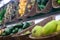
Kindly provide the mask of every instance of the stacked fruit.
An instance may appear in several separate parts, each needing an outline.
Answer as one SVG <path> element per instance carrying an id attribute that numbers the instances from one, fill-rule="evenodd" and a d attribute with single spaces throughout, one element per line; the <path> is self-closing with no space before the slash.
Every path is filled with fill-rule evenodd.
<path id="1" fill-rule="evenodd" d="M 20 32 L 28 27 L 33 23 L 31 22 L 23 22 L 25 23 L 21 23 L 11 27 L 6 27 L 5 29 L 1 29 L 0 32 L 0 36 L 3 36 L 12 35 L 16 33 Z"/>
<path id="2" fill-rule="evenodd" d="M 53 34 L 56 33 L 60 31 L 60 21 L 53 20 L 49 22 L 45 25 L 43 27 L 38 25 L 35 26 L 30 33 L 32 33 L 31 36 L 34 37 L 39 38 L 43 36 L 53 35 L 51 34 L 55 35 Z M 29 33 L 29 32 L 30 31 L 26 32 Z"/>
<path id="3" fill-rule="evenodd" d="M 38 7 L 40 10 L 44 9 L 48 1 L 49 0 L 37 0 L 38 6 Z"/>
<path id="4" fill-rule="evenodd" d="M 23 16 L 24 14 L 27 3 L 27 0 L 20 0 L 19 3 L 19 9 L 20 7 L 19 12 L 20 16 Z"/>

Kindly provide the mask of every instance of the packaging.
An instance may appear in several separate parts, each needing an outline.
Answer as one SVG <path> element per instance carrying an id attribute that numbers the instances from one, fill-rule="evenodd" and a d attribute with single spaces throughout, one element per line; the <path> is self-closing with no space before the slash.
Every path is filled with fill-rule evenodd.
<path id="1" fill-rule="evenodd" d="M 36 4 L 36 13 L 48 13 L 52 8 L 52 0 L 48 0 L 48 1 L 44 9 L 40 10 L 39 11 L 38 4 L 37 2 Z"/>

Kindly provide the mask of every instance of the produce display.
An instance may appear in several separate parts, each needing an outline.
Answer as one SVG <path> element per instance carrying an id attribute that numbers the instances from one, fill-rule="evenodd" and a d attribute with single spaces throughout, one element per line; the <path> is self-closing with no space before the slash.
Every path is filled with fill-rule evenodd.
<path id="1" fill-rule="evenodd" d="M 31 0 L 29 4 L 28 2 L 27 8 L 28 12 L 30 12 L 32 8 L 33 7 L 34 7 L 35 0 Z"/>
<path id="2" fill-rule="evenodd" d="M 38 38 L 51 35 L 55 33 L 60 31 L 60 21 L 58 20 L 59 21 L 53 20 L 49 22 L 43 26 L 37 25 L 31 30 L 31 36 L 37 38 Z M 28 32 L 29 34 L 29 31 Z"/>
<path id="3" fill-rule="evenodd" d="M 16 33 L 20 32 L 25 29 L 29 27 L 30 25 L 31 27 L 32 22 L 23 22 L 25 23 L 20 23 L 15 25 L 15 26 L 10 27 L 6 27 L 6 28 L 0 30 L 0 36 L 3 36 L 12 35 Z M 26 34 L 27 34 L 27 33 L 26 32 Z"/>
<path id="4" fill-rule="evenodd" d="M 27 4 L 27 0 L 19 0 L 19 11 L 18 9 L 20 16 L 23 16 L 25 12 L 26 8 L 25 10 Z"/>
<path id="5" fill-rule="evenodd" d="M 40 10 L 44 9 L 48 1 L 49 0 L 37 0 L 38 6 L 38 7 Z"/>

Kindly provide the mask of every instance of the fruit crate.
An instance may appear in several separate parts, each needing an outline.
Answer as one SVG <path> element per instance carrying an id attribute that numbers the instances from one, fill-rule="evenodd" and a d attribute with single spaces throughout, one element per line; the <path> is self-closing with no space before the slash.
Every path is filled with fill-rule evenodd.
<path id="1" fill-rule="evenodd" d="M 36 24 L 32 26 L 31 26 L 25 30 L 20 33 L 16 34 L 18 35 L 13 35 L 14 40 L 60 40 L 59 36 L 60 38 L 60 33 L 59 32 L 55 33 L 57 32 L 51 34 L 51 35 L 46 36 L 38 38 L 33 37 L 32 38 L 31 33 L 26 35 L 20 35 L 26 32 L 27 31 L 31 31 L 34 27 L 35 26 L 37 25 L 44 26 L 44 25 L 52 20 L 55 20 L 55 15 L 53 16 L 51 16 L 45 19 L 37 24 Z"/>
<path id="2" fill-rule="evenodd" d="M 52 0 L 52 4 L 53 8 L 60 8 L 60 4 L 58 4 L 58 0 Z"/>

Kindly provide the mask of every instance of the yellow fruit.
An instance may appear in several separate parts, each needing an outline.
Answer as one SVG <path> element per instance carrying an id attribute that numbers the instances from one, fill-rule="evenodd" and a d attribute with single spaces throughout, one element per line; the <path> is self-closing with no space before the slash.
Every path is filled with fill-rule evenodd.
<path id="1" fill-rule="evenodd" d="M 36 25 L 32 30 L 32 36 L 35 37 L 40 37 L 42 34 L 43 30 L 41 26 Z"/>
<path id="2" fill-rule="evenodd" d="M 23 16 L 24 14 L 27 3 L 27 0 L 20 0 L 19 7 L 21 9 L 18 10 L 20 15 Z"/>
<path id="3" fill-rule="evenodd" d="M 44 34 L 47 35 L 51 34 L 55 32 L 56 32 L 57 26 L 57 22 L 54 20 L 53 20 L 49 22 L 43 27 Z"/>

